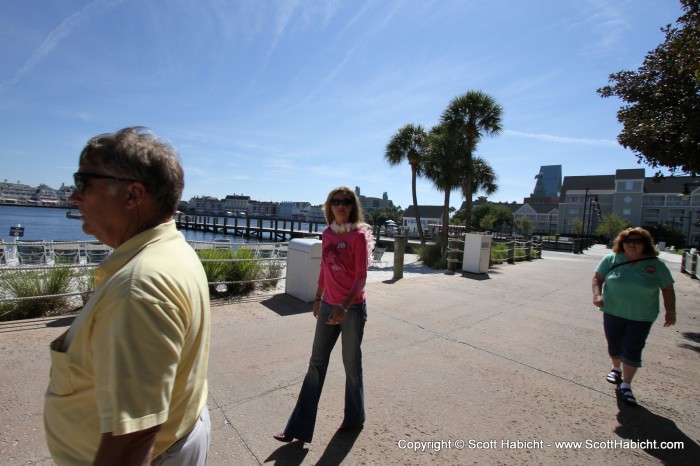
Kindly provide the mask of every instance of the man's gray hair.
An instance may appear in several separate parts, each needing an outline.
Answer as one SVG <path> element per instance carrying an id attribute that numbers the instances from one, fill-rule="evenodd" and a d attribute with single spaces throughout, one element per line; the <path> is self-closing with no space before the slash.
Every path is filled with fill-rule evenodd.
<path id="1" fill-rule="evenodd" d="M 148 128 L 138 126 L 125 128 L 113 133 L 108 133 L 96 136 L 90 139 L 81 153 L 79 160 L 102 166 L 115 176 L 138 180 L 144 184 L 147 191 L 154 201 L 157 212 L 163 215 L 170 215 L 174 213 L 180 200 L 184 186 L 184 174 L 177 151 L 172 144 L 152 133 Z"/>

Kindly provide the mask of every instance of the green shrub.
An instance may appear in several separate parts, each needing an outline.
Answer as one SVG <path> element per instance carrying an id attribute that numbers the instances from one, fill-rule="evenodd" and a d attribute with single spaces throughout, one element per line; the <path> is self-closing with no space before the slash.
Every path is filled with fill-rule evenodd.
<path id="1" fill-rule="evenodd" d="M 29 298 L 43 296 L 63 294 L 71 292 L 75 273 L 71 268 L 54 268 L 49 270 L 21 270 L 5 271 L 0 274 L 0 295 L 8 299 L 21 298 Z M 0 306 L 0 320 L 10 320 L 34 318 L 64 313 L 73 309 L 70 296 L 61 296 L 57 297 L 46 297 L 34 299 L 12 300 L 2 302 Z"/>
<path id="2" fill-rule="evenodd" d="M 444 242 L 442 239 L 438 239 L 437 243 L 433 244 L 427 244 L 424 246 L 416 248 L 416 253 L 420 261 L 427 266 L 433 269 L 445 269 L 447 263 L 443 253 L 444 249 L 443 246 Z"/>
<path id="3" fill-rule="evenodd" d="M 494 263 L 501 263 L 507 260 L 508 252 L 508 246 L 505 244 L 493 243 L 491 249 L 491 261 Z"/>
<path id="4" fill-rule="evenodd" d="M 277 278 L 281 276 L 282 264 L 276 265 L 272 262 L 264 262 L 256 260 L 255 252 L 249 249 L 241 248 L 234 251 L 217 249 L 203 250 L 198 252 L 209 282 L 235 282 L 237 283 L 215 284 L 210 285 L 210 292 L 213 297 L 226 297 L 250 294 L 258 288 L 267 289 L 273 286 L 272 283 L 276 286 L 277 282 L 259 282 L 257 281 L 267 278 Z"/>

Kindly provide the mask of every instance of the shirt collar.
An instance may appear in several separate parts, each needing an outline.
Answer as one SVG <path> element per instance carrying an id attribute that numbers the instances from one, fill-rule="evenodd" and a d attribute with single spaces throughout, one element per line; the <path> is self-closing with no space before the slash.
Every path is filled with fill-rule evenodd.
<path id="1" fill-rule="evenodd" d="M 134 236 L 125 242 L 112 252 L 95 270 L 95 287 L 99 286 L 110 277 L 119 270 L 143 249 L 148 246 L 154 243 L 174 236 L 180 234 L 175 225 L 174 219 L 144 231 Z"/>

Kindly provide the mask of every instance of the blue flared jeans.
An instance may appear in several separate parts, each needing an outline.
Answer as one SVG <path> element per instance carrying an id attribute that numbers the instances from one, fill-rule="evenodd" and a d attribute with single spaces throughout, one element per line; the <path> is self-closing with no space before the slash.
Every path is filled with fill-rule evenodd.
<path id="1" fill-rule="evenodd" d="M 346 377 L 344 419 L 341 427 L 354 428 L 362 426 L 365 420 L 361 343 L 367 318 L 366 302 L 350 306 L 340 325 L 330 325 L 326 323 L 333 306 L 322 300 L 317 321 L 309 366 L 297 402 L 285 429 L 284 434 L 308 443 L 312 440 L 319 402 L 329 363 L 331 353 L 339 336 L 342 336 L 342 356 Z"/>

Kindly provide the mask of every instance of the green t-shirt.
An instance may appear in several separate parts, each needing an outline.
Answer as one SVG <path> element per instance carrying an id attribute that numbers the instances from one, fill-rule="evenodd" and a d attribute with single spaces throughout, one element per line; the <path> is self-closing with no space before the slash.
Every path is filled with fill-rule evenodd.
<path id="1" fill-rule="evenodd" d="M 635 265 L 627 264 L 611 269 L 615 264 L 629 262 L 622 253 L 608 255 L 601 260 L 595 271 L 605 277 L 602 294 L 603 304 L 602 311 L 615 316 L 637 321 L 653 322 L 659 315 L 659 290 L 673 284 L 674 281 L 669 270 L 664 262 L 657 258 L 637 261 Z"/>

